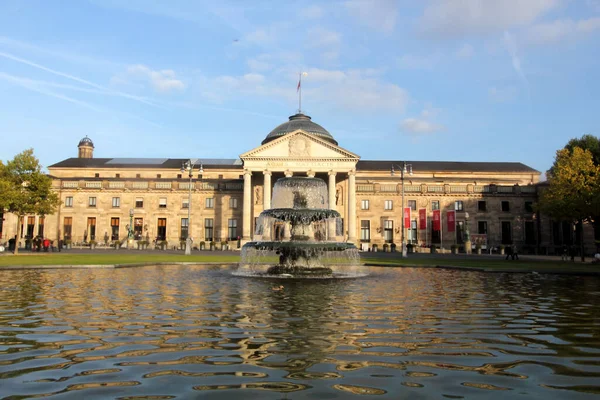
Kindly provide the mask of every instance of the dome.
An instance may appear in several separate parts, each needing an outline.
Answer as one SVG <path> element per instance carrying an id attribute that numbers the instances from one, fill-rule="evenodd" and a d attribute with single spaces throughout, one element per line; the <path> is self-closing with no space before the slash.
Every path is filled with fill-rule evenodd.
<path id="1" fill-rule="evenodd" d="M 311 121 L 311 117 L 301 113 L 299 113 L 289 117 L 289 121 L 282 124 L 273 129 L 262 142 L 263 145 L 289 133 L 298 130 L 302 130 L 309 134 L 315 135 L 327 141 L 336 145 L 338 144 L 337 142 L 328 131 L 321 126 Z"/>
<path id="2" fill-rule="evenodd" d="M 91 139 L 86 135 L 83 139 L 81 139 L 78 145 L 78 147 L 85 146 L 94 147 L 94 145 Z"/>

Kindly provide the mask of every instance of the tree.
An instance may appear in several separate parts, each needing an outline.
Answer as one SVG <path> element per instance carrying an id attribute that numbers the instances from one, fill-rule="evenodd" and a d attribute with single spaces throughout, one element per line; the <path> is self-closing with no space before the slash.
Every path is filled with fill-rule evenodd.
<path id="1" fill-rule="evenodd" d="M 548 171 L 548 187 L 541 192 L 538 204 L 538 209 L 556 219 L 566 219 L 580 223 L 587 222 L 592 224 L 596 233 L 600 222 L 600 166 L 594 163 L 593 154 L 575 145 L 572 149 L 565 148 L 558 151 L 552 169 Z M 583 241 L 581 237 L 582 255 L 583 261 Z"/>
<path id="2" fill-rule="evenodd" d="M 60 203 L 59 197 L 52 189 L 52 179 L 41 171 L 41 167 L 38 160 L 33 154 L 33 149 L 28 149 L 17 155 L 5 164 L 0 163 L 0 208 L 16 215 L 19 224 L 17 232 L 21 231 L 25 215 L 29 214 L 48 215 L 54 213 Z M 18 254 L 18 246 L 15 246 L 15 254 Z"/>

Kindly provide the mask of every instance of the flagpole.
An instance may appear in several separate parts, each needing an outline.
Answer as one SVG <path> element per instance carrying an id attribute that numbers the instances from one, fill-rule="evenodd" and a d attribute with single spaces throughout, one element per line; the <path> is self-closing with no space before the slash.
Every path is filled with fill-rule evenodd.
<path id="1" fill-rule="evenodd" d="M 299 76 L 299 82 L 298 86 L 299 94 L 299 110 L 298 108 L 299 113 L 302 113 L 301 106 L 302 89 L 301 84 L 302 73 L 300 71 Z"/>

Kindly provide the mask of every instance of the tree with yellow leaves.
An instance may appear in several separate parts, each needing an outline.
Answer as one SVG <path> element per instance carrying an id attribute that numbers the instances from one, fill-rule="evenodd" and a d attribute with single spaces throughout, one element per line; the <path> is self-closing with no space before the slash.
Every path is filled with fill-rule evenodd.
<path id="1" fill-rule="evenodd" d="M 596 233 L 600 224 L 600 165 L 595 164 L 593 154 L 588 150 L 575 146 L 570 149 L 566 148 L 557 151 L 554 165 L 548 173 L 548 187 L 541 192 L 537 207 L 542 212 L 556 219 L 565 219 L 580 223 L 586 222 L 592 224 Z M 583 240 L 581 236 L 580 241 L 582 247 L 581 251 L 582 261 L 584 260 Z"/>

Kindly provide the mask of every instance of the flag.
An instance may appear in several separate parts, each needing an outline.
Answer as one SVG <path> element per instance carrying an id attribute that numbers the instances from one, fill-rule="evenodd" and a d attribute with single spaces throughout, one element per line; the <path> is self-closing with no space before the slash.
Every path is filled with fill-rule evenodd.
<path id="1" fill-rule="evenodd" d="M 447 231 L 450 232 L 455 232 L 456 221 L 455 220 L 455 211 L 447 211 Z"/>
<path id="2" fill-rule="evenodd" d="M 441 215 L 440 210 L 433 210 L 433 230 L 436 231 L 440 231 L 441 229 Z"/>
<path id="3" fill-rule="evenodd" d="M 424 230 L 427 228 L 427 224 L 426 209 L 422 208 L 423 209 L 419 209 L 419 228 L 420 230 Z"/>
<path id="4" fill-rule="evenodd" d="M 404 210 L 404 225 L 405 229 L 410 229 L 410 224 L 411 208 L 409 207 L 405 207 Z"/>
<path id="5" fill-rule="evenodd" d="M 297 87 L 297 93 L 300 89 L 301 87 L 301 80 L 299 80 Z"/>

